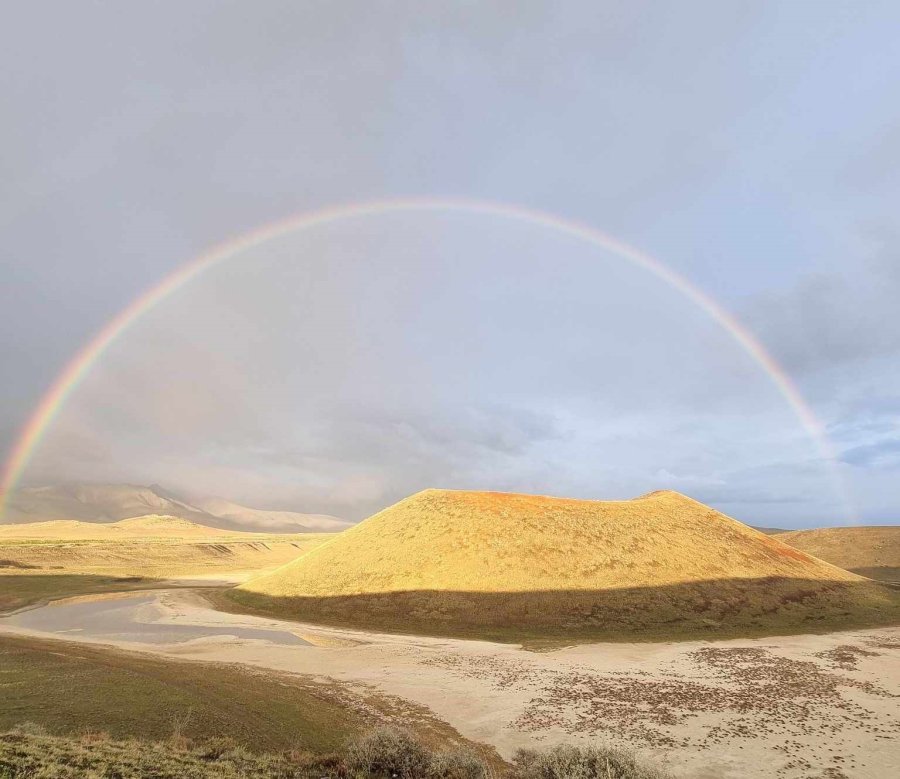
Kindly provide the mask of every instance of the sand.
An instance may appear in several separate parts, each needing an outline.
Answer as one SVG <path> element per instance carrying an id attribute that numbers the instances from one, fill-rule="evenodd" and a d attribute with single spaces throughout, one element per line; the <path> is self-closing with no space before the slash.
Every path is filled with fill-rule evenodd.
<path id="1" fill-rule="evenodd" d="M 74 598 L 0 620 L 0 631 L 113 645 L 175 657 L 232 662 L 338 680 L 398 696 L 428 708 L 467 738 L 494 745 L 505 757 L 521 746 L 607 742 L 630 745 L 647 758 L 667 767 L 675 777 L 702 779 L 744 779 L 748 777 L 854 777 L 874 779 L 900 774 L 900 627 L 829 634 L 710 642 L 587 644 L 540 654 L 512 645 L 454 639 L 388 635 L 321 627 L 214 611 L 199 591 L 163 590 L 116 597 L 92 596 L 92 618 L 73 630 L 71 618 L 82 599 Z M 207 628 L 204 635 L 175 643 L 159 643 L 160 629 L 175 625 Z M 105 603 L 127 617 L 128 641 L 115 634 L 121 627 L 97 612 L 97 604 Z M 258 637 L 282 630 L 309 644 L 289 644 Z M 147 625 L 146 642 L 140 641 L 139 624 Z"/>

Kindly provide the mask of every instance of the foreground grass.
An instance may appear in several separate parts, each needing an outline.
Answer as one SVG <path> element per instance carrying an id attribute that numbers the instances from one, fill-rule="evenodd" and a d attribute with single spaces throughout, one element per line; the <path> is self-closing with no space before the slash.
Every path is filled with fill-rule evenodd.
<path id="1" fill-rule="evenodd" d="M 59 573 L 33 573 L 25 569 L 12 573 L 0 572 L 0 614 L 43 602 L 70 596 L 122 591 L 152 587 L 158 584 L 158 580 L 137 576 L 108 576 Z"/>
<path id="2" fill-rule="evenodd" d="M 370 702 L 352 698 L 340 689 L 310 682 L 294 676 L 255 673 L 245 669 L 218 664 L 164 660 L 141 654 L 60 641 L 0 636 L 0 731 L 26 721 L 37 723 L 51 732 L 62 734 L 104 731 L 117 738 L 165 739 L 176 733 L 190 739 L 207 739 L 226 735 L 239 745 L 267 750 L 296 748 L 316 752 L 329 752 L 368 723 L 363 713 L 367 707 L 377 713 Z"/>
<path id="3" fill-rule="evenodd" d="M 96 735 L 79 738 L 52 737 L 30 726 L 0 734 L 0 779 L 145 779 L 290 779 L 492 779 L 500 776 L 510 779 L 662 779 L 662 774 L 637 762 L 630 754 L 614 750 L 559 747 L 547 753 L 520 751 L 511 765 L 490 765 L 474 750 L 459 747 L 431 749 L 406 731 L 382 727 L 355 738 L 331 755 L 313 755 L 297 749 L 275 754 L 252 753 L 223 738 L 196 744 L 181 740 L 154 743 L 136 740 L 115 740 Z"/>

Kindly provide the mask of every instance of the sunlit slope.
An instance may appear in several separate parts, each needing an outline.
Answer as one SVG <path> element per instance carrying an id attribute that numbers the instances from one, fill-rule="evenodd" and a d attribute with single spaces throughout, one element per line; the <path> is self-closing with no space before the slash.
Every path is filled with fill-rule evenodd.
<path id="1" fill-rule="evenodd" d="M 209 527 L 179 517 L 160 515 L 148 515 L 106 523 L 100 523 L 75 520 L 58 520 L 8 525 L 0 525 L 0 541 L 10 539 L 83 540 L 109 540 L 152 537 L 189 538 L 251 537 L 258 534 L 236 532 Z"/>
<path id="2" fill-rule="evenodd" d="M 616 587 L 642 587 L 727 578 L 793 577 L 815 580 L 856 580 L 855 576 L 791 548 L 676 492 L 662 492 L 627 501 L 585 501 L 512 494 L 429 490 L 399 502 L 352 528 L 328 545 L 269 576 L 247 584 L 246 588 L 275 595 L 340 595 L 417 590 L 447 590 L 489 592 L 522 592 L 536 590 L 589 590 Z"/>
<path id="3" fill-rule="evenodd" d="M 779 540 L 807 553 L 814 555 L 835 565 L 871 578 L 896 582 L 900 582 L 900 526 L 865 526 L 828 528 L 787 532 L 779 536 Z"/>
<path id="4" fill-rule="evenodd" d="M 688 625 L 772 627 L 771 622 L 801 623 L 893 609 L 891 593 L 854 575 L 788 546 L 676 492 L 658 492 L 628 501 L 586 501 L 501 493 L 426 490 L 391 506 L 286 566 L 245 583 L 233 596 L 245 605 L 331 621 L 372 623 L 401 629 L 445 625 L 542 628 L 595 632 L 670 630 Z"/>

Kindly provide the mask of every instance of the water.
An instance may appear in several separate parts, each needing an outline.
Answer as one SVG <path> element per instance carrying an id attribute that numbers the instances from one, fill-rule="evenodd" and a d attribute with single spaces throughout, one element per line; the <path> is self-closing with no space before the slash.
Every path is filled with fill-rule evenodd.
<path id="1" fill-rule="evenodd" d="M 241 639 L 255 639 L 283 645 L 310 645 L 305 641 L 287 630 L 227 626 L 181 625 L 157 621 L 164 615 L 155 595 L 136 595 L 125 598 L 52 604 L 0 619 L 0 623 L 27 629 L 71 637 L 159 644 L 179 643 L 202 638 L 225 636 Z"/>

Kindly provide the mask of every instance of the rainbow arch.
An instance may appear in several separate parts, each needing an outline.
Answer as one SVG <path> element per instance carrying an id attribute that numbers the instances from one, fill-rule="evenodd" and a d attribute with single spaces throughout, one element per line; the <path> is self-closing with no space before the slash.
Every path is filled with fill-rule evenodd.
<path id="1" fill-rule="evenodd" d="M 127 331 L 144 313 L 170 294 L 221 261 L 276 237 L 351 218 L 360 218 L 395 212 L 436 211 L 459 212 L 496 217 L 548 228 L 606 250 L 646 270 L 678 291 L 698 306 L 729 333 L 736 342 L 763 370 L 794 412 L 829 467 L 835 491 L 849 520 L 856 518 L 838 468 L 836 456 L 821 424 L 792 380 L 752 333 L 716 301 L 686 279 L 653 257 L 592 227 L 528 207 L 497 202 L 457 198 L 423 197 L 389 199 L 340 205 L 292 216 L 268 224 L 215 246 L 187 263 L 137 298 L 104 326 L 66 365 L 43 396 L 22 429 L 4 465 L 0 485 L 0 520 L 8 497 L 18 484 L 43 436 L 69 397 L 111 343 Z"/>

